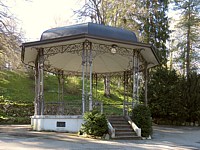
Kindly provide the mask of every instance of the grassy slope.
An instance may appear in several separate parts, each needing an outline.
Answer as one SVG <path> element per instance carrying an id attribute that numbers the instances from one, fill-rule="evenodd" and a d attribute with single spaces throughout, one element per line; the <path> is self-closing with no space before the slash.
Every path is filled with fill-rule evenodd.
<path id="1" fill-rule="evenodd" d="M 22 72 L 4 71 L 0 71 L 0 96 L 3 96 L 4 99 L 10 100 L 16 102 L 33 102 L 34 98 L 34 77 L 29 77 L 29 75 Z M 58 90 L 58 84 L 57 79 L 55 76 L 46 74 L 44 78 L 44 96 L 46 101 L 57 101 L 58 97 L 57 88 Z M 65 99 L 68 100 L 68 99 L 71 100 L 77 97 L 77 88 L 79 87 L 75 87 L 70 81 L 70 86 L 66 86 L 71 89 L 66 90 L 66 87 L 65 90 Z"/>
<path id="2" fill-rule="evenodd" d="M 4 99 L 15 101 L 22 101 L 29 102 L 33 101 L 34 97 L 34 81 L 29 79 L 27 74 L 26 74 L 22 72 L 3 71 L 2 71 L 0 71 L 0 95 L 4 97 Z"/>
<path id="3" fill-rule="evenodd" d="M 34 97 L 34 76 L 30 77 L 30 76 L 22 72 L 2 71 L 0 71 L 0 96 L 3 96 L 4 99 L 10 100 L 16 102 L 28 102 L 33 103 Z M 117 88 L 117 86 L 116 82 L 113 82 L 111 86 L 112 86 L 111 91 L 112 94 L 110 98 L 104 96 L 103 93 L 103 81 L 98 81 L 98 86 L 97 93 L 93 92 L 94 100 L 102 101 L 105 104 L 110 104 L 108 105 L 104 105 L 104 110 L 107 112 L 117 114 L 121 114 L 122 112 L 122 107 L 123 95 L 121 95 L 121 94 L 123 90 L 122 88 Z M 81 82 L 80 78 L 72 77 L 68 77 L 65 81 L 64 96 L 64 100 L 67 101 L 73 102 L 75 100 L 81 101 Z M 58 95 L 57 91 L 58 87 L 57 77 L 52 75 L 49 75 L 45 74 L 44 81 L 44 95 L 45 101 L 54 101 L 54 102 L 58 100 Z M 121 105 L 116 105 L 116 104 L 120 104 Z"/>

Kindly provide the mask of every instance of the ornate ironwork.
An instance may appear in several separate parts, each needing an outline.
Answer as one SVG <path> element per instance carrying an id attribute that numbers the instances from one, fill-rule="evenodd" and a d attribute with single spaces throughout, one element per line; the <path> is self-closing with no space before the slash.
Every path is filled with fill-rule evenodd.
<path id="1" fill-rule="evenodd" d="M 46 61 L 48 57 L 55 55 L 59 53 L 69 53 L 76 54 L 80 56 L 82 55 L 82 51 L 83 49 L 88 50 L 92 49 L 92 55 L 93 59 L 96 55 L 107 53 L 113 54 L 114 55 L 111 50 L 112 49 L 112 45 L 108 45 L 104 44 L 94 43 L 87 40 L 82 43 L 77 43 L 65 45 L 60 45 L 56 46 L 46 47 L 44 49 L 44 56 Z M 130 56 L 134 54 L 133 50 L 136 51 L 140 51 L 144 49 L 134 49 L 117 46 L 116 47 L 116 54 L 124 56 Z"/>
<path id="2" fill-rule="evenodd" d="M 91 45 L 92 44 L 89 40 L 85 40 L 83 43 L 83 46 L 84 50 L 90 50 L 92 48 Z"/>
<path id="3" fill-rule="evenodd" d="M 47 47 L 44 48 L 44 59 L 45 63 L 44 66 L 44 70 L 51 72 L 56 74 L 57 70 L 61 70 L 51 65 L 48 59 L 48 57 L 61 53 L 69 53 L 76 54 L 80 56 L 83 56 L 83 50 L 85 54 L 84 53 L 83 63 L 87 62 L 86 63 L 85 65 L 89 65 L 96 56 L 102 54 L 108 53 L 111 54 L 115 55 L 116 54 L 124 56 L 126 56 L 131 59 L 130 56 L 133 56 L 135 52 L 138 52 L 139 61 L 141 62 L 139 65 L 139 71 L 143 70 L 144 68 L 145 59 L 143 57 L 140 52 L 145 49 L 133 49 L 116 46 L 116 53 L 114 54 L 111 51 L 112 45 L 101 44 L 97 43 L 91 42 L 88 40 L 86 40 L 86 41 L 78 43 L 72 44 L 55 46 Z M 64 74 L 70 75 L 74 76 L 73 75 L 77 76 L 81 75 L 81 72 L 72 71 L 66 70 L 64 70 Z M 122 72 L 110 72 L 109 74 L 112 76 L 120 76 L 123 74 L 123 70 Z M 127 65 L 127 69 L 132 69 L 132 60 L 130 60 L 129 65 L 128 67 Z M 103 76 L 108 73 L 100 73 L 100 77 L 101 75 L 103 78 Z M 90 50 L 91 52 L 91 56 L 90 55 Z M 91 60 L 90 57 L 92 58 Z"/>
<path id="4" fill-rule="evenodd" d="M 143 49 L 134 49 L 122 47 L 117 46 L 115 47 L 116 49 L 116 53 L 112 53 L 111 49 L 113 48 L 112 45 L 101 44 L 97 43 L 92 43 L 92 51 L 95 51 L 96 53 L 96 55 L 107 53 L 113 54 L 114 55 L 116 54 L 124 56 L 132 56 L 135 50 L 136 51 L 140 51 Z"/>
<path id="5" fill-rule="evenodd" d="M 111 75 L 109 76 L 114 76 L 119 77 L 123 76 L 123 71 L 118 71 L 120 72 L 113 72 L 105 73 L 107 72 L 103 73 L 99 73 L 97 74 L 98 78 L 98 79 L 102 78 L 107 74 Z M 56 74 L 59 69 L 60 71 L 60 69 L 48 64 L 49 65 L 44 65 L 44 70 L 48 72 L 50 72 L 54 74 Z M 72 71 L 67 70 L 63 70 L 64 75 L 69 76 L 81 76 L 82 72 Z M 142 65 L 139 65 L 139 71 L 143 71 L 144 69 L 144 64 L 140 64 Z M 127 69 L 127 71 L 132 71 L 130 69 Z"/>
<path id="6" fill-rule="evenodd" d="M 80 55 L 82 54 L 83 47 L 83 43 L 74 43 L 76 44 L 61 45 L 57 46 L 45 47 L 44 50 L 44 54 L 45 58 L 48 58 L 50 56 L 57 55 L 55 54 L 62 53 L 70 53 Z"/>

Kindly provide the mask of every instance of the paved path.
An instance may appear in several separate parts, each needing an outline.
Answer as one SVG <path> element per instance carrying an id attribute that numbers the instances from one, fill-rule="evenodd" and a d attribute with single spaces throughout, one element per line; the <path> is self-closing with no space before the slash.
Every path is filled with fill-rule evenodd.
<path id="1" fill-rule="evenodd" d="M 152 140 L 101 140 L 91 139 L 79 137 L 74 134 L 65 133 L 43 132 L 38 132 L 30 131 L 30 126 L 26 125 L 20 125 L 4 126 L 0 125 L 0 150 L 48 150 L 55 150 L 53 149 L 62 150 L 93 150 L 91 149 L 100 150 L 143 150 L 149 149 L 152 150 L 196 150 L 200 149 L 200 127 L 181 127 L 159 126 L 154 126 L 154 134 Z"/>

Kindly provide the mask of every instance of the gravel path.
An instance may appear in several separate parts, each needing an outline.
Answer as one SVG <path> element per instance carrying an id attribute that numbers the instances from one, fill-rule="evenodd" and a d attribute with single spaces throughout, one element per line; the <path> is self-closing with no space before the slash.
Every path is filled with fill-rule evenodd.
<path id="1" fill-rule="evenodd" d="M 153 150 L 196 150 L 200 149 L 200 127 L 184 127 L 158 126 L 154 126 L 154 133 L 152 139 L 153 140 L 102 140 L 92 139 L 80 137 L 74 134 L 65 133 L 45 132 L 38 132 L 30 131 L 30 125 L 14 125 L 8 126 L 0 125 L 0 150 L 48 150 L 55 150 L 53 149 L 60 150 L 93 150 L 91 149 L 99 150 L 97 149 L 104 150 L 144 150 L 148 149 Z"/>

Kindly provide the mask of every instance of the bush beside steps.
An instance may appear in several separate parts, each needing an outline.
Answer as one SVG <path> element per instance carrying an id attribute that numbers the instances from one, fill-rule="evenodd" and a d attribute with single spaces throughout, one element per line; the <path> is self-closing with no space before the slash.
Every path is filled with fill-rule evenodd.
<path id="1" fill-rule="evenodd" d="M 132 117 L 131 118 L 134 123 L 140 128 L 141 128 L 141 133 L 142 137 L 148 138 L 151 137 L 153 129 L 152 131 L 152 122 L 150 109 L 147 106 L 143 105 L 136 105 L 133 109 L 132 113 Z"/>
<path id="2" fill-rule="evenodd" d="M 106 116 L 95 110 L 88 112 L 86 112 L 83 117 L 83 118 L 85 122 L 84 125 L 83 123 L 81 129 L 78 134 L 81 135 L 85 135 L 87 137 L 96 138 L 109 139 L 108 136 L 109 136 L 108 133 L 108 126 L 106 118 Z"/>

